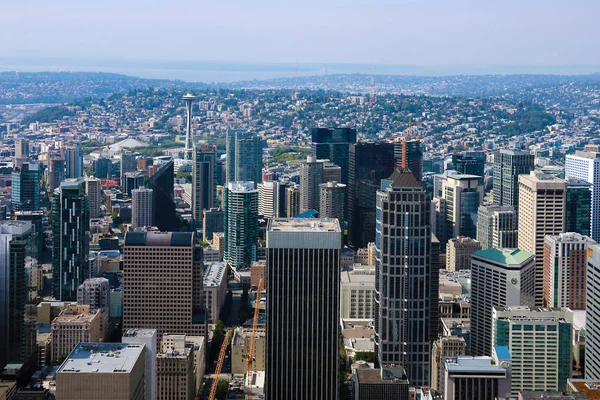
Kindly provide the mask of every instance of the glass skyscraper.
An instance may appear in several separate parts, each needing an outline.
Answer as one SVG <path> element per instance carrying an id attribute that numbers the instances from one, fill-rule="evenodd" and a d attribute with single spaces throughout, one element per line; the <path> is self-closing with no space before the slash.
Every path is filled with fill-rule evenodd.
<path id="1" fill-rule="evenodd" d="M 216 167 L 215 169 L 216 153 L 213 151 L 203 151 L 202 149 L 196 148 L 193 153 L 192 194 L 192 208 L 194 224 L 195 229 L 199 229 L 202 225 L 203 211 L 213 207 L 216 196 Z"/>
<path id="2" fill-rule="evenodd" d="M 174 200 L 174 162 L 170 161 L 162 166 L 148 181 L 148 188 L 153 190 L 154 224 L 162 231 L 169 232 L 178 231 L 179 229 Z"/>
<path id="3" fill-rule="evenodd" d="M 12 181 L 11 204 L 14 211 L 35 211 L 39 209 L 40 181 L 40 169 L 38 164 L 23 163 L 23 165 L 19 168 L 14 168 L 12 172 Z"/>
<path id="4" fill-rule="evenodd" d="M 236 269 L 241 269 L 250 268 L 251 264 L 257 259 L 258 235 L 258 189 L 255 188 L 254 182 L 246 181 L 248 182 L 229 182 L 226 187 L 224 193 L 224 239 L 225 243 L 224 256 L 224 260 L 232 267 Z"/>
<path id="5" fill-rule="evenodd" d="M 592 185 L 586 181 L 575 178 L 566 178 L 567 185 L 565 211 L 565 232 L 574 232 L 586 236 L 591 236 L 592 195 L 591 189 Z"/>
<path id="6" fill-rule="evenodd" d="M 231 131 L 227 133 L 226 142 L 226 156 L 227 182 L 240 181 L 251 181 L 257 184 L 262 182 L 262 138 L 251 132 Z"/>
<path id="7" fill-rule="evenodd" d="M 524 151 L 508 149 L 503 149 L 494 154 L 494 174 L 493 179 L 494 201 L 494 205 L 501 206 L 514 206 L 517 210 L 519 198 L 519 189 L 518 176 L 522 174 L 529 174 L 534 168 L 534 156 Z"/>
<path id="8" fill-rule="evenodd" d="M 356 130 L 349 128 L 337 128 L 333 129 L 327 128 L 313 128 L 311 132 L 312 140 L 311 150 L 316 159 L 328 159 L 333 163 L 341 167 L 341 183 L 348 184 L 349 162 L 349 145 L 356 142 Z"/>

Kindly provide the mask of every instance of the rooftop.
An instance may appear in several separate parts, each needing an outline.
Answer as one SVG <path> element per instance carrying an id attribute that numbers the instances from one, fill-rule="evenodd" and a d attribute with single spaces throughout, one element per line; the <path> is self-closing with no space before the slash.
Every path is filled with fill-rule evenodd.
<path id="1" fill-rule="evenodd" d="M 475 257 L 486 259 L 507 265 L 520 265 L 528 261 L 534 257 L 532 253 L 519 249 L 501 249 L 490 248 L 474 252 L 472 256 Z"/>
<path id="2" fill-rule="evenodd" d="M 382 379 L 382 374 L 381 370 L 377 368 L 378 369 L 357 369 L 356 372 L 359 384 L 378 384 L 401 385 L 408 385 L 408 380 L 399 378 L 397 379 Z"/>
<path id="3" fill-rule="evenodd" d="M 375 275 L 371 274 L 372 275 L 366 274 L 355 274 L 350 271 L 343 271 L 341 275 L 341 281 L 342 285 L 361 285 L 374 286 L 375 280 Z"/>
<path id="4" fill-rule="evenodd" d="M 229 182 L 227 185 L 227 190 L 235 192 L 244 192 L 257 191 L 256 186 L 255 188 L 255 183 L 251 181 L 237 181 L 235 182 Z"/>
<path id="5" fill-rule="evenodd" d="M 129 373 L 132 369 L 139 357 L 143 355 L 144 349 L 143 345 L 117 343 L 79 343 L 59 368 L 57 373 Z"/>
<path id="6" fill-rule="evenodd" d="M 127 232 L 125 238 L 125 245 L 132 246 L 193 246 L 193 233 L 185 232 L 163 232 L 151 231 L 149 232 Z"/>
<path id="7" fill-rule="evenodd" d="M 204 273 L 204 281 L 203 283 L 204 287 L 210 287 L 219 286 L 224 276 L 226 276 L 226 270 L 227 266 L 225 262 L 213 262 L 206 266 Z"/>
<path id="8" fill-rule="evenodd" d="M 485 356 L 481 357 L 465 356 L 459 356 L 455 357 L 450 357 L 445 360 L 445 366 L 450 373 L 472 372 L 485 373 L 504 373 L 506 369 L 494 364 L 492 358 Z"/>
<path id="9" fill-rule="evenodd" d="M 591 399 L 597 400 L 600 399 L 600 381 L 598 380 L 572 379 L 568 379 L 567 382 L 567 388 L 571 391 L 577 393 L 586 394 Z"/>
<path id="10" fill-rule="evenodd" d="M 135 329 L 129 329 L 124 332 L 123 333 L 123 337 L 146 337 L 150 338 L 156 335 L 156 329 L 142 329 L 139 328 Z"/>
<path id="11" fill-rule="evenodd" d="M 304 232 L 308 233 L 313 232 L 341 232 L 340 226 L 337 219 L 323 218 L 324 219 L 310 218 L 279 218 L 269 220 L 268 231 L 297 232 Z"/>

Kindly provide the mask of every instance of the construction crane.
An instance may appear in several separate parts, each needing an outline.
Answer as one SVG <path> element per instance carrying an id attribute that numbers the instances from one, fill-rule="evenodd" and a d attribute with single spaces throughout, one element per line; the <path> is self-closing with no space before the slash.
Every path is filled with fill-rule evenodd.
<path id="1" fill-rule="evenodd" d="M 252 400 L 252 390 L 253 368 L 254 355 L 256 334 L 258 322 L 259 315 L 259 311 L 260 299 L 263 288 L 263 279 L 260 279 L 257 290 L 256 294 L 254 316 L 251 336 L 250 341 L 249 351 L 247 355 L 248 361 L 247 373 L 248 379 L 248 394 L 247 399 Z"/>
<path id="2" fill-rule="evenodd" d="M 215 371 L 211 389 L 208 399 L 210 400 L 214 400 L 216 393 L 219 380 L 220 373 L 223 363 L 231 332 L 232 331 L 227 331 L 222 344 L 217 364 Z"/>

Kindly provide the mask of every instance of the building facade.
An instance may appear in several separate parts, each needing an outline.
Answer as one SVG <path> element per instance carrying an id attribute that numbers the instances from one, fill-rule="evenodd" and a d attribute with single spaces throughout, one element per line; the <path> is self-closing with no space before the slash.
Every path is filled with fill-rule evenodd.
<path id="1" fill-rule="evenodd" d="M 443 363 L 444 357 L 448 357 L 465 356 L 467 351 L 467 345 L 464 338 L 457 336 L 443 336 L 432 343 L 432 364 L 431 389 L 436 390 L 443 390 L 442 381 Z"/>
<path id="2" fill-rule="evenodd" d="M 133 228 L 154 226 L 154 195 L 153 190 L 142 187 L 132 190 L 132 226 Z"/>
<path id="3" fill-rule="evenodd" d="M 534 156 L 524 151 L 508 149 L 502 149 L 494 154 L 494 174 L 493 183 L 494 197 L 494 205 L 499 206 L 512 206 L 518 209 L 519 205 L 519 175 L 524 174 L 529 174 L 534 168 Z"/>
<path id="4" fill-rule="evenodd" d="M 157 226 L 159 230 L 172 232 L 179 230 L 178 221 L 175 208 L 174 197 L 174 162 L 171 161 L 159 167 L 161 168 L 148 179 L 148 188 L 153 190 L 153 206 L 154 210 L 153 225 Z"/>
<path id="5" fill-rule="evenodd" d="M 257 258 L 258 236 L 258 191 L 255 187 L 254 182 L 246 181 L 248 182 L 229 182 L 225 188 L 224 199 L 224 239 L 225 243 L 224 256 L 224 260 L 233 268 L 250 268 L 252 263 Z"/>
<path id="6" fill-rule="evenodd" d="M 232 131 L 228 131 L 226 139 L 226 160 L 227 178 L 226 182 L 246 181 L 250 181 L 256 184 L 262 182 L 262 138 L 250 132 Z"/>
<path id="7" fill-rule="evenodd" d="M 209 209 L 213 208 L 216 198 L 216 153 L 210 149 L 204 150 L 200 148 L 196 148 L 193 153 L 192 194 L 192 210 L 194 222 L 194 226 L 199 229 L 202 225 L 203 217 L 203 211 Z"/>
<path id="8" fill-rule="evenodd" d="M 218 232 L 224 232 L 224 213 L 221 209 L 217 208 L 212 208 L 203 211 L 203 217 L 202 221 L 203 229 L 203 241 L 207 242 L 212 241 L 213 233 Z"/>
<path id="9" fill-rule="evenodd" d="M 570 177 L 566 179 L 567 190 L 566 191 L 565 216 L 565 232 L 574 232 L 586 236 L 591 236 L 592 202 L 592 185 L 589 183 L 580 179 Z"/>
<path id="10" fill-rule="evenodd" d="M 70 146 L 65 149 L 65 177 L 68 179 L 80 178 L 83 177 L 83 153 L 82 149 L 77 147 Z"/>
<path id="11" fill-rule="evenodd" d="M 320 193 L 320 189 L 319 187 L 322 182 L 323 168 L 323 162 L 318 160 L 313 156 L 308 156 L 306 161 L 301 163 L 300 168 L 300 213 L 301 213 L 311 210 L 318 210 L 320 206 L 319 197 Z"/>
<path id="12" fill-rule="evenodd" d="M 11 206 L 14 211 L 38 211 L 40 206 L 39 200 L 40 194 L 40 168 L 39 164 L 27 163 L 23 163 L 19 169 L 19 167 L 15 167 L 12 172 Z"/>
<path id="13" fill-rule="evenodd" d="M 518 235 L 517 224 L 517 214 L 513 206 L 489 206 L 481 205 L 478 210 L 477 239 L 480 243 L 483 250 L 490 248 L 495 248 L 499 249 L 508 248 L 517 248 Z"/>
<path id="14" fill-rule="evenodd" d="M 442 186 L 443 196 L 446 206 L 446 226 L 448 238 L 463 236 L 475 238 L 477 234 L 477 215 L 478 209 L 483 199 L 483 187 L 479 181 L 479 177 L 474 175 L 449 175 Z"/>
<path id="15" fill-rule="evenodd" d="M 349 145 L 356 142 L 356 129 L 346 128 L 337 128 L 333 129 L 327 128 L 313 128 L 311 132 L 312 140 L 312 154 L 318 159 L 327 159 L 340 167 L 341 171 L 341 177 L 340 182 L 344 184 L 348 184 L 349 158 Z"/>
<path id="16" fill-rule="evenodd" d="M 446 249 L 446 270 L 456 271 L 471 268 L 471 255 L 476 251 L 481 250 L 481 244 L 476 240 L 466 237 L 457 237 L 459 238 L 450 239 L 447 244 Z"/>
<path id="17" fill-rule="evenodd" d="M 344 319 L 370 319 L 374 318 L 375 279 L 375 275 L 361 274 L 350 271 L 343 271 L 341 276 L 340 301 L 340 318 Z"/>
<path id="18" fill-rule="evenodd" d="M 106 311 L 110 310 L 110 288 L 109 279 L 97 277 L 85 280 L 77 289 L 77 303 L 83 305 L 88 305 L 92 308 L 104 308 Z"/>
<path id="19" fill-rule="evenodd" d="M 576 153 L 567 155 L 565 159 L 565 177 L 571 177 L 580 179 L 591 184 L 590 191 L 591 189 L 591 238 L 596 241 L 600 241 L 600 152 L 582 151 L 576 151 Z"/>
<path id="20" fill-rule="evenodd" d="M 266 369 L 265 398 L 297 400 L 322 398 L 336 399 L 338 395 L 339 369 L 338 371 L 339 309 L 340 256 L 342 241 L 341 229 L 337 220 L 317 219 L 272 219 L 267 227 L 267 281 L 269 285 L 269 296 L 266 312 Z"/>
<path id="21" fill-rule="evenodd" d="M 335 182 L 329 182 L 319 185 L 320 191 L 319 199 L 320 205 L 318 210 L 320 218 L 336 218 L 342 223 L 345 219 L 345 202 L 346 186 L 347 185 Z"/>
<path id="22" fill-rule="evenodd" d="M 101 213 L 101 180 L 94 178 L 85 178 L 86 186 L 86 193 L 88 197 L 90 218 L 96 218 L 100 217 Z"/>
<path id="23" fill-rule="evenodd" d="M 598 379 L 595 377 L 600 376 L 600 245 L 590 245 L 588 249 L 587 274 L 586 311 L 586 326 L 585 349 L 585 379 Z"/>

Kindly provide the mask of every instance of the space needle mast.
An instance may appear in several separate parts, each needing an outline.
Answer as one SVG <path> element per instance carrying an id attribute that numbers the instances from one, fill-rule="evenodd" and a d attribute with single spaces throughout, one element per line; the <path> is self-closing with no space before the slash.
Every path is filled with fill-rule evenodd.
<path id="1" fill-rule="evenodd" d="M 190 93 L 188 93 L 182 98 L 186 103 L 187 120 L 186 131 L 185 147 L 184 158 L 186 160 L 191 160 L 193 151 L 193 144 L 191 128 L 192 120 L 192 105 L 198 98 Z"/>

